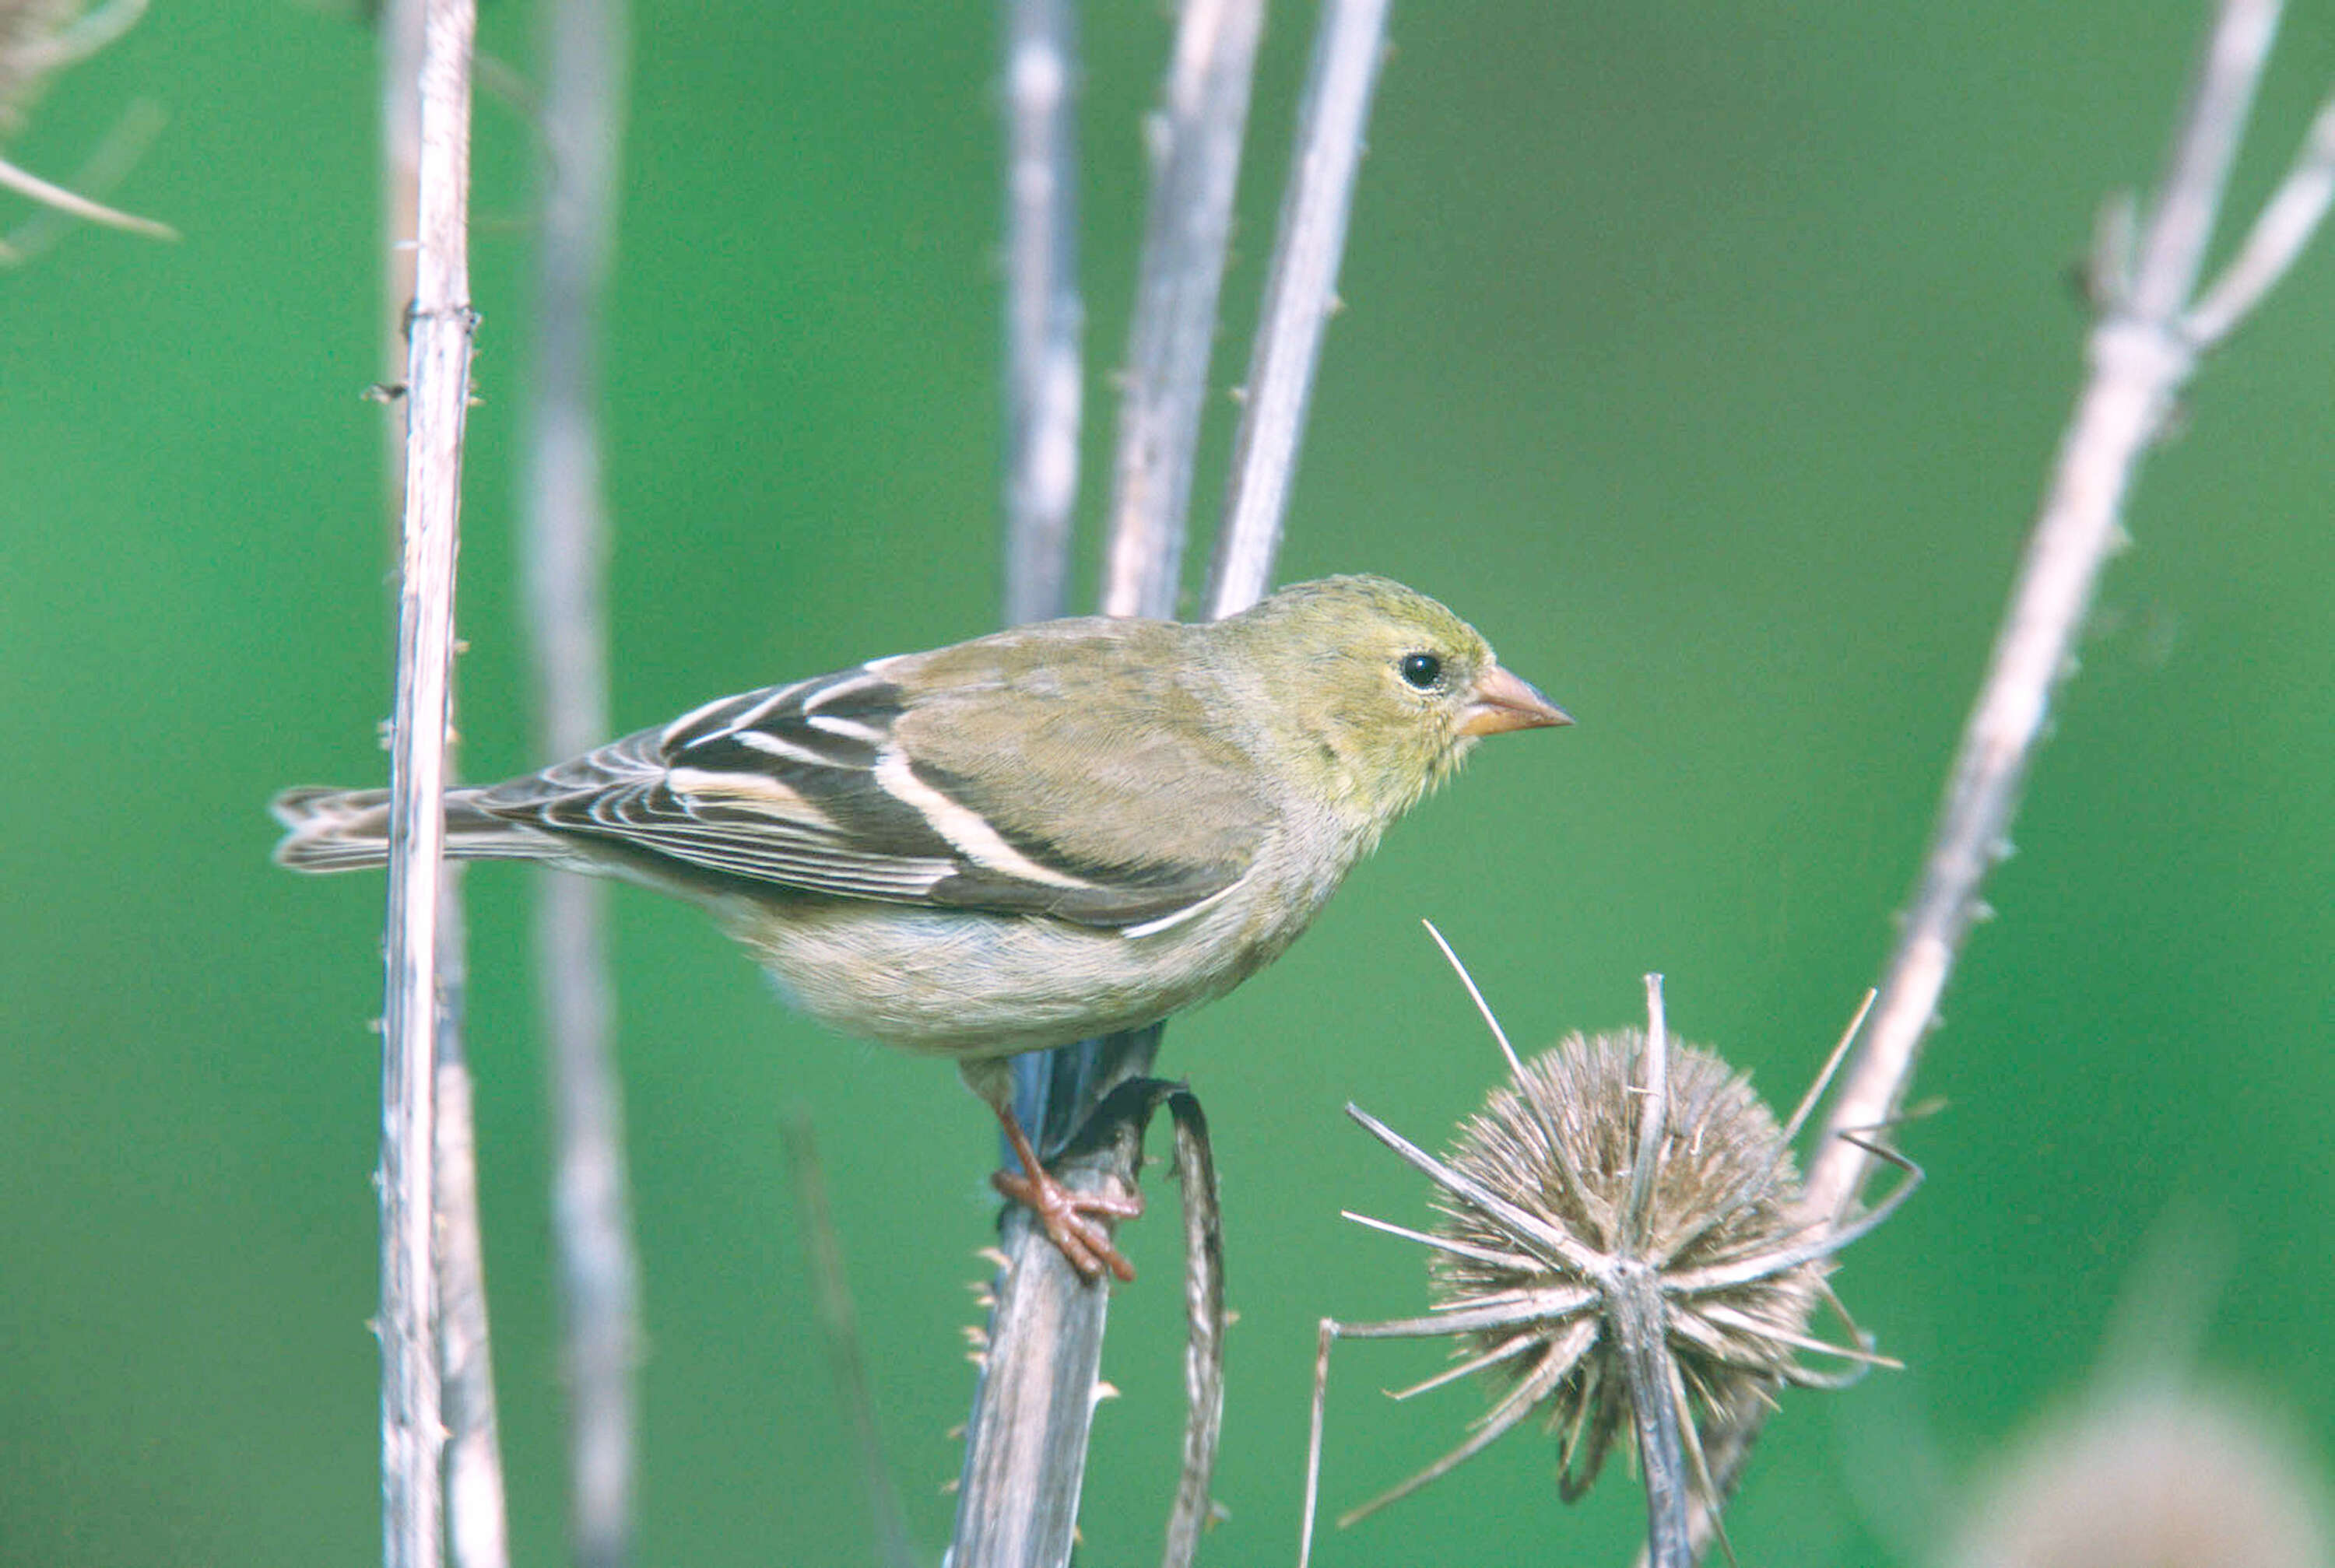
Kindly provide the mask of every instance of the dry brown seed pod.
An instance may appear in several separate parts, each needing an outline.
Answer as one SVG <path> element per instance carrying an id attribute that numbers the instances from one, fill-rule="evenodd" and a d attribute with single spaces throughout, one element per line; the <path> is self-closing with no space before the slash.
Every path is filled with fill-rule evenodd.
<path id="1" fill-rule="evenodd" d="M 1637 1239 L 1621 1234 L 1633 1160 L 1644 1031 L 1624 1030 L 1585 1037 L 1577 1032 L 1526 1063 L 1517 1080 L 1493 1090 L 1484 1109 L 1466 1121 L 1448 1157 L 1450 1166 L 1604 1256 L 1637 1255 L 1667 1277 L 1722 1270 L 1799 1241 L 1798 1175 L 1777 1120 L 1741 1076 L 1707 1049 L 1672 1042 L 1666 1128 Z M 1817 1255 L 1772 1273 L 1750 1274 L 1671 1302 L 1666 1335 L 1696 1417 L 1754 1387 L 1803 1379 L 1797 1356 L 1833 1259 Z M 1553 1263 L 1475 1205 L 1438 1187 L 1433 1201 L 1444 1215 L 1436 1234 L 1458 1247 L 1432 1253 L 1429 1264 L 1433 1306 L 1444 1313 L 1581 1282 L 1560 1260 Z M 1548 1429 L 1565 1434 L 1559 1490 L 1568 1501 L 1589 1488 L 1626 1416 L 1627 1379 L 1614 1336 L 1598 1335 L 1536 1400 Z M 1463 1333 L 1458 1355 L 1483 1363 L 1502 1397 L 1537 1375 L 1547 1381 L 1548 1350 L 1569 1321 L 1595 1314 L 1594 1299 L 1578 1310 Z"/>
<path id="2" fill-rule="evenodd" d="M 1825 1281 L 1837 1251 L 1885 1219 L 1912 1191 L 1919 1174 L 1898 1155 L 1876 1149 L 1909 1176 L 1877 1207 L 1837 1227 L 1804 1214 L 1790 1147 L 1863 1020 L 1862 1010 L 1795 1114 L 1780 1127 L 1742 1078 L 1708 1050 L 1671 1043 L 1663 1026 L 1660 976 L 1648 976 L 1648 1028 L 1572 1037 L 1528 1062 L 1520 1062 L 1465 971 L 1444 944 L 1510 1065 L 1510 1078 L 1463 1127 L 1447 1161 L 1431 1157 L 1354 1106 L 1348 1114 L 1434 1182 L 1443 1221 L 1433 1234 L 1349 1213 L 1347 1218 L 1429 1246 L 1434 1310 L 1429 1316 L 1375 1323 L 1322 1322 L 1301 1565 L 1310 1553 L 1329 1348 L 1334 1338 L 1452 1337 L 1456 1365 L 1394 1397 L 1403 1399 L 1482 1372 L 1496 1396 L 1469 1437 L 1440 1459 L 1339 1521 L 1346 1525 L 1436 1479 L 1534 1415 L 1561 1436 L 1560 1492 L 1568 1501 L 1588 1488 L 1618 1435 L 1639 1449 L 1649 1493 L 1651 1556 L 1656 1563 L 1691 1561 L 1691 1505 L 1716 1524 L 1719 1503 L 1703 1453 L 1709 1422 L 1744 1398 L 1768 1399 L 1782 1386 L 1836 1386 L 1883 1360 L 1855 1330 Z M 1807 1331 L 1817 1304 L 1837 1314 L 1854 1342 L 1831 1344 Z M 1846 1371 L 1824 1372 L 1801 1361 L 1803 1351 L 1840 1359 Z"/>

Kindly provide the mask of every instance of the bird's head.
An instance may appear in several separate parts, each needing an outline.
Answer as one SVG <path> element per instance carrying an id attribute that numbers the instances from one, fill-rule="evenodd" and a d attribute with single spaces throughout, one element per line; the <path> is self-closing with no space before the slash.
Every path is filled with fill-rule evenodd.
<path id="1" fill-rule="evenodd" d="M 1569 724 L 1571 719 L 1530 684 L 1502 668 L 1484 637 L 1442 605 L 1390 579 L 1368 576 L 1341 576 L 1285 587 L 1221 626 L 1243 644 L 1245 659 L 1300 753 L 1290 760 L 1379 827 L 1393 819 L 1451 771 L 1478 738 L 1512 730 Z"/>

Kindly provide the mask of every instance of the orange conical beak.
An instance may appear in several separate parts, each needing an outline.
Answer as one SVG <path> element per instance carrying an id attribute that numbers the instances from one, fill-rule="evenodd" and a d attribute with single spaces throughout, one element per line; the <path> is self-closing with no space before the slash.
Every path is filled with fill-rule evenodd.
<path id="1" fill-rule="evenodd" d="M 1570 725 L 1574 721 L 1531 684 L 1493 663 L 1476 680 L 1473 701 L 1464 711 L 1458 731 L 1467 736 L 1482 736 L 1522 729 Z"/>

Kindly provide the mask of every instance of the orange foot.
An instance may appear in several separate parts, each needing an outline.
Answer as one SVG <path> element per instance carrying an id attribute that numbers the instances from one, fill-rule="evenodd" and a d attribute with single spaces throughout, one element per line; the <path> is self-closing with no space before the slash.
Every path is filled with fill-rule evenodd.
<path id="1" fill-rule="evenodd" d="M 1106 1228 L 1086 1216 L 1098 1215 L 1126 1219 L 1138 1216 L 1145 1207 L 1139 1193 L 1083 1192 L 1070 1189 L 1043 1167 L 1016 1118 L 1001 1108 L 999 1118 L 1022 1167 L 1022 1173 L 1001 1169 L 991 1176 L 993 1186 L 1003 1195 L 1025 1205 L 1037 1215 L 1052 1244 L 1084 1279 L 1095 1282 L 1106 1269 L 1124 1283 L 1135 1278 L 1133 1267 L 1115 1247 Z"/>
<path id="2" fill-rule="evenodd" d="M 1052 1244 L 1081 1277 L 1093 1282 L 1107 1269 L 1123 1283 L 1134 1280 L 1133 1267 L 1115 1247 L 1104 1227 L 1085 1216 L 1091 1215 L 1129 1219 L 1140 1215 L 1144 1206 L 1140 1195 L 1074 1191 L 1043 1170 L 1037 1178 L 1001 1169 L 991 1179 L 998 1191 L 1034 1211 Z"/>

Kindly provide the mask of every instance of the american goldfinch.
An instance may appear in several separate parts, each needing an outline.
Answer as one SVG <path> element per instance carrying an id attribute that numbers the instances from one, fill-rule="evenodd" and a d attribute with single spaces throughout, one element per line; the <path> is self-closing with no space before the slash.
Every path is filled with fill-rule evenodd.
<path id="1" fill-rule="evenodd" d="M 640 883 L 704 905 L 808 1011 L 838 1029 L 898 1047 L 954 1057 L 968 1085 L 996 1110 L 1027 1176 L 999 1176 L 1000 1188 L 1036 1208 L 1063 1253 L 1087 1273 L 1132 1274 L 1090 1215 L 1133 1213 L 1133 1198 L 1069 1193 L 1044 1172 L 1012 1112 L 1008 1056 L 1145 1024 L 1226 992 L 1286 949 L 1386 828 L 1452 770 L 1479 736 L 1571 721 L 1546 697 L 1500 666 L 1483 637 L 1439 603 L 1385 578 L 1347 575 L 1289 586 L 1233 618 L 1205 624 L 1081 617 L 1039 624 L 727 698 L 524 778 L 446 794 L 447 852 L 455 857 L 522 859 Z M 306 788 L 276 798 L 281 865 L 318 873 L 381 865 L 386 860 L 388 792 Z"/>

